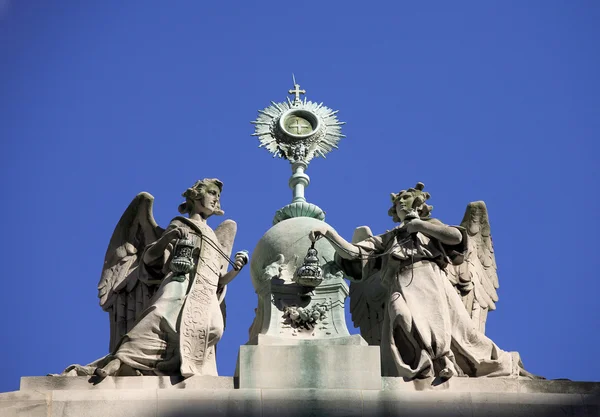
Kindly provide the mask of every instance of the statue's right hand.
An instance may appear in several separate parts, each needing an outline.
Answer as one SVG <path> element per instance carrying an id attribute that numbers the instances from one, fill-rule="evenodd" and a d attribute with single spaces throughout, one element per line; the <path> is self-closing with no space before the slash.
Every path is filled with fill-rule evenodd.
<path id="1" fill-rule="evenodd" d="M 308 236 L 311 242 L 316 242 L 321 236 L 325 236 L 329 230 L 329 228 L 325 226 L 317 228 L 316 228 L 310 231 Z"/>
<path id="2" fill-rule="evenodd" d="M 188 239 L 189 235 L 189 229 L 182 227 L 178 226 L 168 232 L 169 236 L 168 240 L 179 239 L 184 239 L 184 240 Z"/>

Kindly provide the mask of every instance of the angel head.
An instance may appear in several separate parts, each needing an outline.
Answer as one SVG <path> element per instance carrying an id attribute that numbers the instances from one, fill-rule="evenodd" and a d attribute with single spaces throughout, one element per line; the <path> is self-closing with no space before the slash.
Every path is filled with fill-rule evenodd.
<path id="1" fill-rule="evenodd" d="M 217 179 L 209 179 L 197 180 L 196 183 L 181 195 L 186 198 L 185 202 L 179 205 L 178 209 L 181 214 L 187 214 L 198 213 L 204 218 L 208 218 L 211 214 L 219 215 L 223 215 L 224 213 L 220 206 L 220 197 L 224 183 Z"/>
<path id="2" fill-rule="evenodd" d="M 434 207 L 425 203 L 430 197 L 429 193 L 423 191 L 424 187 L 424 183 L 418 182 L 414 188 L 403 190 L 396 194 L 395 193 L 391 193 L 392 207 L 388 210 L 388 214 L 392 217 L 394 222 L 399 222 L 403 221 L 413 213 L 422 219 L 429 218 L 432 208 Z"/>

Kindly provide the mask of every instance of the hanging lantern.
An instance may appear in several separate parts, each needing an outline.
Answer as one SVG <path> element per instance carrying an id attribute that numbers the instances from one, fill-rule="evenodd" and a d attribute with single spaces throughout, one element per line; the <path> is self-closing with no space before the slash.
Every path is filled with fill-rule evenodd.
<path id="1" fill-rule="evenodd" d="M 295 280 L 298 284 L 310 287 L 316 287 L 323 281 L 322 268 L 319 266 L 318 253 L 314 246 L 314 241 L 309 249 L 302 265 L 297 270 Z"/>
<path id="2" fill-rule="evenodd" d="M 192 270 L 195 265 L 193 258 L 193 252 L 195 248 L 194 242 L 190 240 L 179 239 L 176 244 L 174 249 L 175 254 L 172 261 L 171 260 L 170 269 L 176 274 L 184 274 L 188 273 Z"/>

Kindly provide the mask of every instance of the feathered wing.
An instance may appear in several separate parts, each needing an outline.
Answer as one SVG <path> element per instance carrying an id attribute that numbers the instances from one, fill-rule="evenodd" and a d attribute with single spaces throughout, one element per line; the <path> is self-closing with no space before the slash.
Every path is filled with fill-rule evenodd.
<path id="1" fill-rule="evenodd" d="M 497 291 L 499 283 L 487 209 L 483 201 L 468 203 L 461 225 L 466 231 L 468 236 L 468 243 L 467 252 L 463 263 L 449 268 L 449 277 L 461 295 L 463 302 L 473 321 L 480 331 L 484 333 L 488 310 L 495 310 L 498 299 Z"/>
<path id="2" fill-rule="evenodd" d="M 112 352 L 123 335 L 131 329 L 142 312 L 147 307 L 152 296 L 156 290 L 157 285 L 140 281 L 138 277 L 138 268 L 144 248 L 149 244 L 157 240 L 162 234 L 164 230 L 157 225 L 154 219 L 152 210 L 154 199 L 153 195 L 143 192 L 136 196 L 124 212 L 113 233 L 106 253 L 102 272 L 98 287 L 98 296 L 100 300 L 100 306 L 109 313 L 110 329 L 110 338 L 109 351 Z"/>
<path id="3" fill-rule="evenodd" d="M 359 328 L 362 337 L 366 340 L 369 345 L 380 345 L 385 308 L 386 298 L 385 300 L 386 291 L 381 282 L 381 273 L 379 272 L 368 277 L 363 281 L 351 281 L 349 293 L 350 299 L 350 312 L 354 326 Z M 372 236 L 370 228 L 366 226 L 362 226 L 357 228 L 353 234 L 352 243 L 357 243 L 366 239 Z"/>
<path id="4" fill-rule="evenodd" d="M 214 231 L 222 250 L 227 257 L 230 259 L 237 230 L 237 225 L 235 221 L 229 219 L 222 222 Z M 221 311 L 222 310 L 224 325 L 226 321 L 226 306 L 225 302 L 226 286 L 218 286 L 217 293 L 219 299 Z M 220 269 L 222 274 L 227 273 L 228 263 L 227 259 L 222 257 Z"/>

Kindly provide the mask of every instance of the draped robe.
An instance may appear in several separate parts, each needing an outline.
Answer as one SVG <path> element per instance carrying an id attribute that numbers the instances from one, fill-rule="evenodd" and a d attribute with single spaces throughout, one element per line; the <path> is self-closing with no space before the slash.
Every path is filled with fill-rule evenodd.
<path id="1" fill-rule="evenodd" d="M 152 280 L 162 276 L 164 277 L 148 308 L 143 312 L 132 329 L 122 338 L 116 350 L 111 356 L 118 358 L 126 365 L 143 372 L 170 375 L 180 374 L 186 377 L 193 375 L 217 375 L 215 352 L 215 346 L 223 334 L 224 322 L 217 295 L 217 291 L 222 262 L 221 256 L 212 245 L 220 245 L 212 229 L 204 223 L 181 217 L 176 217 L 164 232 L 166 233 L 176 227 L 186 227 L 199 253 L 195 256 L 196 266 L 189 274 L 174 274 L 169 268 L 174 249 L 170 243 L 165 250 L 163 256 L 143 264 L 140 271 L 140 280 Z M 154 244 L 147 246 L 146 251 Z"/>
<path id="2" fill-rule="evenodd" d="M 448 367 L 458 375 L 477 376 L 518 376 L 521 365 L 518 353 L 501 351 L 487 336 L 477 330 L 464 306 L 458 293 L 448 278 L 445 269 L 449 262 L 460 263 L 462 254 L 467 247 L 467 235 L 462 228 L 458 227 L 462 235 L 462 243 L 455 246 L 446 245 L 420 232 L 410 236 L 399 227 L 380 236 L 373 236 L 355 244 L 361 255 L 359 261 L 350 261 L 337 257 L 338 262 L 347 275 L 357 280 L 365 279 L 377 272 L 381 272 L 382 285 L 386 288 L 387 292 L 381 343 L 382 372 L 384 376 L 398 376 L 410 378 L 421 378 L 438 375 L 440 370 Z M 434 224 L 443 225 L 438 219 L 422 219 Z"/>

